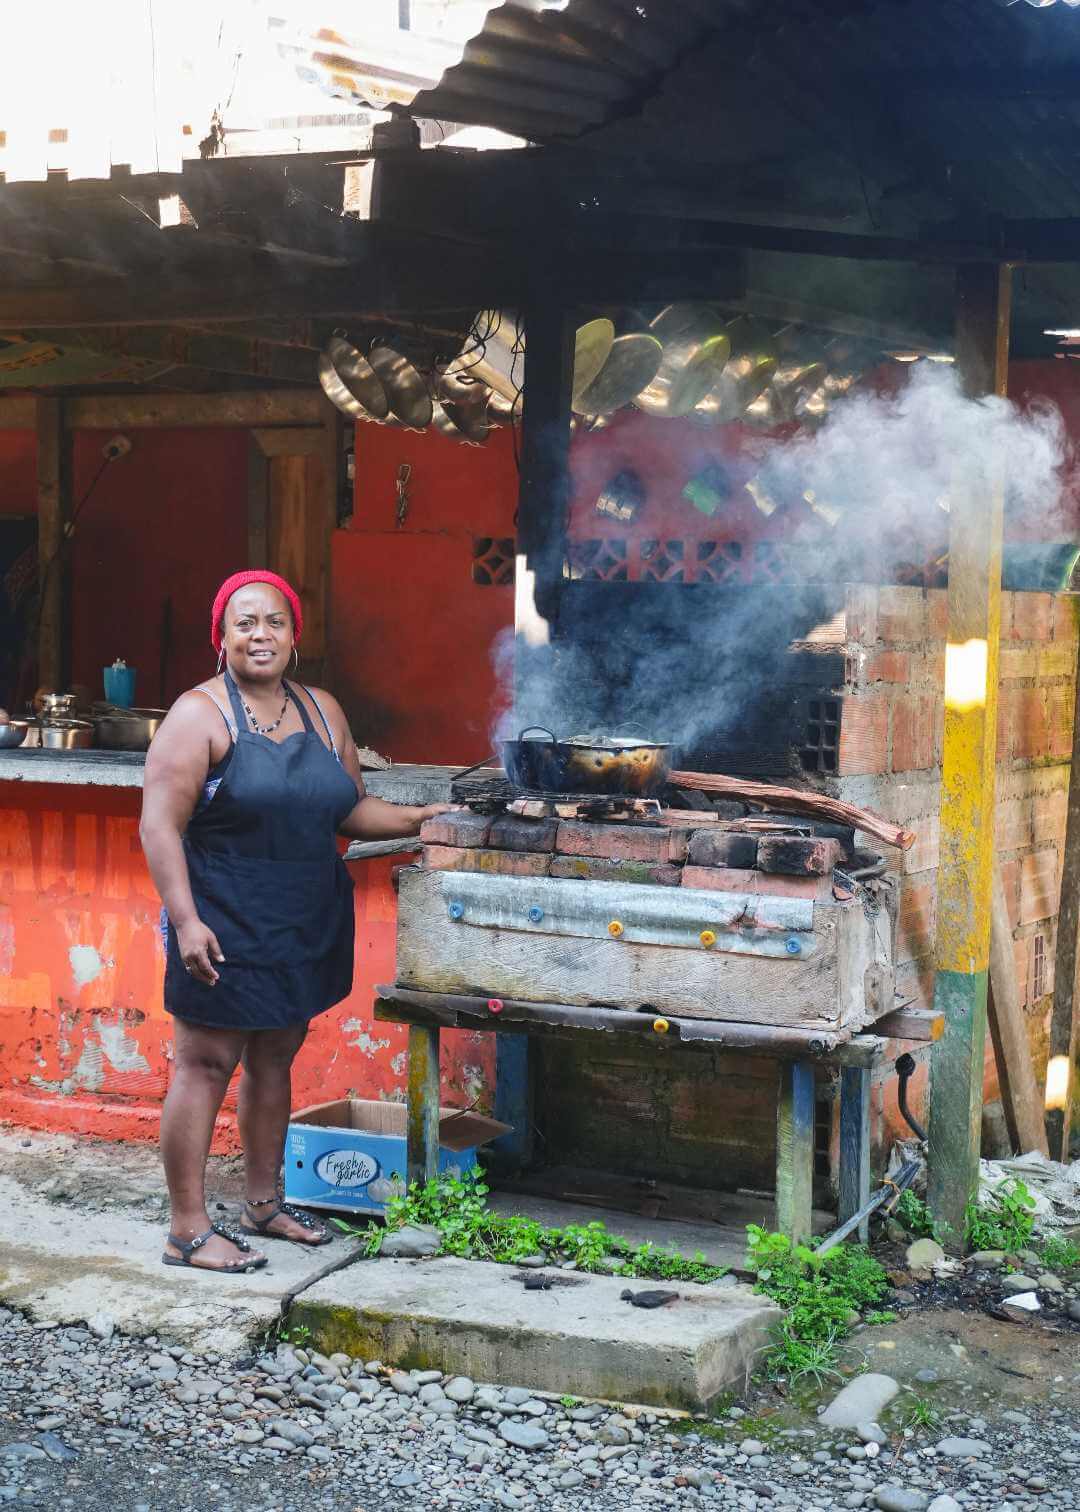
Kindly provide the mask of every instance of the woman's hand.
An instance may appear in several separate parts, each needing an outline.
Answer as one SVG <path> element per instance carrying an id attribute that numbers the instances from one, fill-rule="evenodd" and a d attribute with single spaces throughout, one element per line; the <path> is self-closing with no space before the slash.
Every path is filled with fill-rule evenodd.
<path id="1" fill-rule="evenodd" d="M 219 979 L 219 974 L 212 962 L 224 963 L 224 957 L 215 935 L 202 921 L 197 919 L 177 930 L 178 948 L 186 970 L 197 980 L 209 986 L 215 985 Z"/>
<path id="2" fill-rule="evenodd" d="M 447 803 L 434 803 L 422 807 L 418 809 L 421 824 L 427 820 L 448 812 L 460 812 L 464 806 Z"/>

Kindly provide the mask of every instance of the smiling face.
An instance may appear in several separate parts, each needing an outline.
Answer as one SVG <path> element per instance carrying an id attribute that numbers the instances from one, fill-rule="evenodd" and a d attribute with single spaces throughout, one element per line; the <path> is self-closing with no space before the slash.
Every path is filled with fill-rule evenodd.
<path id="1" fill-rule="evenodd" d="M 294 638 L 292 614 L 288 602 L 278 590 L 268 584 L 254 583 L 239 589 L 226 604 L 223 620 L 223 642 L 229 668 L 236 678 L 251 682 L 275 683 L 283 677 L 293 650 Z"/>

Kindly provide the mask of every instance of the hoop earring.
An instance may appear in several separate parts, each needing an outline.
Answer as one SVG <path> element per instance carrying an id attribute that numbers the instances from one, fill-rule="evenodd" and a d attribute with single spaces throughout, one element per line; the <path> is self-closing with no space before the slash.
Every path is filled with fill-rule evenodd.
<path id="1" fill-rule="evenodd" d="M 217 664 L 217 675 L 221 675 L 225 659 L 225 652 L 223 647 L 219 653 Z"/>
<path id="2" fill-rule="evenodd" d="M 294 670 L 298 670 L 298 653 L 297 649 L 294 644 L 294 649 L 293 653 L 294 657 Z"/>

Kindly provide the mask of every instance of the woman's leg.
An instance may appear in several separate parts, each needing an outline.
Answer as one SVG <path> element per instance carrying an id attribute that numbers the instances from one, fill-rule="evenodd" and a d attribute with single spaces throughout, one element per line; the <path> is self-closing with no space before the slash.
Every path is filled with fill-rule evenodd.
<path id="1" fill-rule="evenodd" d="M 162 1112 L 160 1141 L 171 1206 L 170 1232 L 186 1242 L 211 1227 L 205 1199 L 205 1172 L 215 1121 L 231 1077 L 241 1057 L 246 1033 L 198 1026 L 174 1019 L 175 1069 Z M 192 1258 L 197 1265 L 216 1266 L 244 1258 L 236 1246 L 216 1235 Z M 178 1254 L 174 1246 L 168 1245 L 167 1253 Z"/>
<path id="2" fill-rule="evenodd" d="M 243 1074 L 238 1094 L 238 1122 L 245 1156 L 246 1192 L 250 1217 L 257 1221 L 272 1211 L 276 1200 L 291 1106 L 291 1065 L 307 1034 L 307 1023 L 278 1030 L 253 1031 L 247 1038 L 242 1055 Z M 306 1229 L 297 1221 L 282 1213 L 269 1224 L 269 1232 L 303 1242 L 318 1242 L 323 1229 Z"/>

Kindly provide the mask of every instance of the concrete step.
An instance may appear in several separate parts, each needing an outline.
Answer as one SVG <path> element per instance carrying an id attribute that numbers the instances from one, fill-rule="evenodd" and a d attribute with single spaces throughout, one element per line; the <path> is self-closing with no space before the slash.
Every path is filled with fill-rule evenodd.
<path id="1" fill-rule="evenodd" d="M 361 1263 L 321 1281 L 296 1300 L 290 1321 L 310 1327 L 316 1347 L 325 1352 L 341 1351 L 363 1359 L 378 1358 L 405 1368 L 439 1369 L 483 1382 L 510 1383 L 535 1390 L 701 1411 L 725 1389 L 742 1387 L 780 1314 L 776 1306 L 747 1287 L 645 1282 L 555 1271 L 550 1290 L 525 1291 L 524 1272 L 510 1266 L 453 1259 L 421 1261 L 385 1260 Z M 656 1288 L 678 1292 L 677 1300 L 654 1310 L 636 1308 L 620 1298 L 627 1285 L 635 1291 Z"/>

